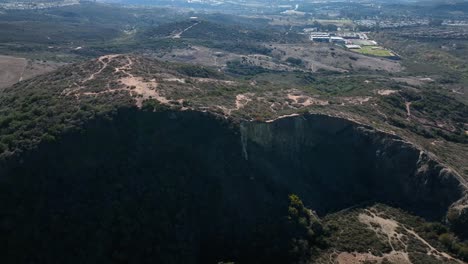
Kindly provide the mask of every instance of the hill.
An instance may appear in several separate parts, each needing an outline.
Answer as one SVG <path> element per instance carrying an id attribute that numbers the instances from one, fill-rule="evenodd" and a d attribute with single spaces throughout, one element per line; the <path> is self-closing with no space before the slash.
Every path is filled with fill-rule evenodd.
<path id="1" fill-rule="evenodd" d="M 248 263 L 268 263 L 280 260 L 284 263 L 319 262 L 340 251 L 339 258 L 349 258 L 352 251 L 362 252 L 369 259 L 419 259 L 427 253 L 426 261 L 440 262 L 466 258 L 463 240 L 466 235 L 466 180 L 417 143 L 428 140 L 418 132 L 387 121 L 401 118 L 393 106 L 405 99 L 438 101 L 428 93 L 410 93 L 411 88 L 393 92 L 377 90 L 371 98 L 351 96 L 340 90 L 329 91 L 339 103 L 333 103 L 325 91 L 315 96 L 304 86 L 286 90 L 270 83 L 243 79 L 236 74 L 214 70 L 208 67 L 166 62 L 125 54 L 102 56 L 97 59 L 66 66 L 52 73 L 21 82 L 4 90 L 0 95 L 1 184 L 0 189 L 2 219 L 0 244 L 6 263 L 49 262 L 64 261 L 73 253 L 76 264 L 98 259 L 102 263 L 132 262 L 199 263 L 229 261 Z M 346 217 L 333 214 L 361 203 L 363 211 L 353 211 Z M 376 202 L 389 204 L 409 211 L 398 213 L 387 207 L 369 208 Z M 463 149 L 459 139 L 437 137 L 446 144 Z M 444 114 L 445 122 L 466 117 L 462 112 L 458 118 L 455 106 L 451 118 Z M 424 108 L 415 108 L 413 123 L 425 115 Z M 353 237 L 353 233 L 363 236 L 361 244 L 342 241 Z M 286 78 L 293 74 L 300 85 L 308 76 L 284 72 Z M 388 243 L 390 231 L 405 239 Z M 441 222 L 448 214 L 450 227 L 429 222 Z M 40 246 L 44 236 L 49 237 L 47 246 Z M 375 108 L 376 116 L 362 113 Z M 377 119 L 384 110 L 388 119 Z M 386 223 L 394 225 L 395 230 L 389 231 Z M 377 109 L 368 101 L 381 104 Z"/>
<path id="2" fill-rule="evenodd" d="M 60 7 L 67 6 L 76 5 L 80 4 L 80 0 L 6 0 L 1 3 L 0 4 L 0 8 L 9 9 L 19 9 L 23 10 L 28 9 L 40 9 Z"/>
<path id="3" fill-rule="evenodd" d="M 463 27 L 463 12 L 444 7 L 439 11 L 429 4 L 299 3 L 296 12 L 283 12 L 287 6 L 227 2 L 223 4 L 168 2 L 158 4 L 198 7 L 203 11 L 129 6 L 85 2 L 75 5 L 48 8 L 0 9 L 0 211 L 0 260 L 4 263 L 386 263 L 465 263 L 468 258 L 468 113 L 467 29 Z M 375 39 L 384 48 L 399 56 L 392 59 L 360 54 L 338 44 L 312 42 L 308 36 L 310 29 L 354 31 L 367 24 L 371 33 L 360 32 L 359 37 Z M 243 14 L 238 16 L 209 12 L 224 9 Z M 384 21 L 387 29 L 371 26 L 373 21 Z"/>

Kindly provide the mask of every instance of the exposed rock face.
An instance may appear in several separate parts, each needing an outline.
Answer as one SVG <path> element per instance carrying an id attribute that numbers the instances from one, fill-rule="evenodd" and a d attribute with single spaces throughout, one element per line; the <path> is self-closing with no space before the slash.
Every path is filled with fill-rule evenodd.
<path id="1" fill-rule="evenodd" d="M 8 260 L 16 263 L 31 262 L 47 263 L 68 262 L 62 256 L 75 256 L 76 263 L 107 262 L 119 263 L 131 259 L 140 263 L 204 263 L 266 256 L 281 257 L 270 252 L 261 252 L 266 248 L 275 248 L 275 238 L 266 234 L 274 234 L 275 219 L 279 219 L 287 208 L 287 196 L 291 193 L 299 194 L 306 206 L 322 214 L 364 202 L 377 201 L 396 205 L 427 217 L 442 219 L 450 206 L 464 196 L 464 189 L 455 174 L 445 169 L 412 145 L 400 139 L 342 119 L 310 115 L 286 118 L 269 123 L 244 122 L 240 124 L 199 112 L 175 112 L 153 113 L 134 110 L 120 111 L 113 120 L 100 120 L 90 123 L 83 131 L 63 136 L 59 142 L 43 144 L 36 151 L 0 163 L 0 242 Z M 257 263 L 265 263 L 271 259 L 257 259 Z"/>
<path id="2" fill-rule="evenodd" d="M 430 218 L 442 218 L 451 204 L 463 197 L 464 188 L 456 174 L 440 165 L 424 152 L 397 137 L 342 119 L 318 115 L 300 116 L 281 119 L 271 123 L 243 123 L 241 127 L 244 155 L 251 163 L 282 185 L 299 194 L 309 206 L 323 213 L 367 201 L 378 201 L 396 205 Z"/>

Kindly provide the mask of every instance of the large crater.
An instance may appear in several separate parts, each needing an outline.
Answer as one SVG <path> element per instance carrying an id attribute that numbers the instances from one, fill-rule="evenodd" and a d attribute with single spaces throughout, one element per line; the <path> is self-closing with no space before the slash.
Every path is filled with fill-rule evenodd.
<path id="1" fill-rule="evenodd" d="M 440 165 L 419 149 L 397 137 L 342 119 L 318 115 L 305 115 L 280 119 L 270 123 L 250 122 L 234 122 L 205 113 L 188 111 L 155 113 L 131 109 L 120 111 L 112 120 L 101 119 L 90 122 L 82 131 L 66 134 L 57 142 L 41 144 L 38 149 L 2 162 L 0 166 L 0 226 L 2 251 L 10 263 L 70 263 L 70 256 L 74 256 L 73 263 L 128 263 L 130 258 L 134 263 L 210 263 L 222 260 L 237 259 L 251 260 L 262 254 L 276 256 L 270 252 L 261 252 L 263 245 L 256 240 L 267 241 L 271 238 L 262 238 L 273 219 L 281 216 L 287 205 L 287 195 L 293 193 L 298 194 L 307 206 L 322 215 L 362 203 L 381 202 L 400 207 L 427 218 L 442 220 L 451 204 L 462 198 L 465 190 L 456 174 Z"/>

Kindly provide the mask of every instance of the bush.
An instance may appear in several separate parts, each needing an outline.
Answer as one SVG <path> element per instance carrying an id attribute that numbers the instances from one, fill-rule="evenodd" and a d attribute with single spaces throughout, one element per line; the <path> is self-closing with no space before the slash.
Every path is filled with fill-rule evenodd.
<path id="1" fill-rule="evenodd" d="M 298 58 L 289 57 L 286 59 L 286 63 L 287 62 L 291 64 L 299 66 L 303 65 L 303 61 L 302 60 Z"/>
<path id="2" fill-rule="evenodd" d="M 468 261 L 468 245 L 464 244 L 466 245 L 461 246 L 459 250 L 458 251 L 458 256 L 465 261 Z"/>
<path id="3" fill-rule="evenodd" d="M 438 238 L 439 241 L 445 246 L 450 249 L 452 248 L 455 241 L 455 239 L 453 235 L 448 233 L 442 233 Z"/>
<path id="4" fill-rule="evenodd" d="M 192 77 L 207 78 L 219 78 L 220 74 L 214 70 L 206 67 L 196 65 L 181 65 L 175 68 L 177 69 L 175 70 L 182 74 Z"/>

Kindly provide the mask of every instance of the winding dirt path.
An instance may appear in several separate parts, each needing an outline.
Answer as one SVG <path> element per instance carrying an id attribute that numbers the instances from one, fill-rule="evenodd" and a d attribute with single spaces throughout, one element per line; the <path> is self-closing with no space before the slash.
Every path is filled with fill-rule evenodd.
<path id="1" fill-rule="evenodd" d="M 391 255 L 406 256 L 405 263 L 411 263 L 410 259 L 409 259 L 407 250 L 408 246 L 407 242 L 404 241 L 403 237 L 408 235 L 408 234 L 426 246 L 428 250 L 426 254 L 430 256 L 433 256 L 440 260 L 444 259 L 457 262 L 462 264 L 465 263 L 455 258 L 444 252 L 442 252 L 435 248 L 413 230 L 392 219 L 383 218 L 367 208 L 366 213 L 359 214 L 359 221 L 365 224 L 377 234 L 381 234 L 387 236 L 388 242 L 392 250 L 389 254 Z M 397 243 L 404 247 L 406 250 L 395 250 Z M 402 228 L 406 233 L 398 232 L 398 228 Z"/>
<path id="2" fill-rule="evenodd" d="M 176 39 L 181 38 L 181 35 L 195 26 L 201 23 L 199 22 L 197 22 L 193 24 L 186 28 L 180 32 L 171 37 L 172 39 Z"/>
<path id="3" fill-rule="evenodd" d="M 129 92 L 131 96 L 135 98 L 137 107 L 141 108 L 144 100 L 150 99 L 154 99 L 163 104 L 170 104 L 170 100 L 160 94 L 158 90 L 157 91 L 158 84 L 155 79 L 148 81 L 138 76 L 133 75 L 131 72 L 134 63 L 131 57 L 124 55 L 116 54 L 114 55 L 110 55 L 102 56 L 96 60 L 101 64 L 101 67 L 82 82 L 83 83 L 93 80 L 107 68 L 108 68 L 110 63 L 116 58 L 120 56 L 124 56 L 126 63 L 122 66 L 114 67 L 114 73 L 123 73 L 124 77 L 119 77 L 118 82 L 122 84 L 122 88 L 107 89 L 97 92 L 84 92 L 80 93 L 79 91 L 87 87 L 74 83 L 79 88 L 71 89 L 65 89 L 61 94 L 68 95 L 73 95 L 78 98 L 82 95 L 89 96 L 97 96 L 103 94 L 121 91 L 125 91 Z M 183 101 L 179 99 L 179 103 L 183 103 Z"/>
<path id="4" fill-rule="evenodd" d="M 119 54 L 113 54 L 115 55 L 110 55 L 102 56 L 98 58 L 98 62 L 102 64 L 102 66 L 98 71 L 91 74 L 88 78 L 83 81 L 86 82 L 87 82 L 95 79 L 96 75 L 98 75 L 103 72 L 102 71 L 108 67 L 108 65 L 112 59 L 119 56 Z M 105 61 L 103 60 L 107 60 L 107 62 Z"/>

